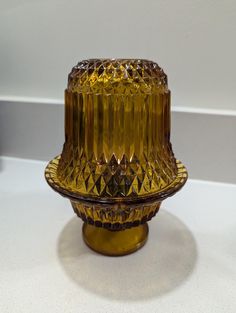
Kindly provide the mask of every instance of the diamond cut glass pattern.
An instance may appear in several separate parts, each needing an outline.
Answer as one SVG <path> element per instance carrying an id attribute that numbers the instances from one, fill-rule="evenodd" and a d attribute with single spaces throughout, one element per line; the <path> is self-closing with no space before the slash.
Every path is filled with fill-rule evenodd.
<path id="1" fill-rule="evenodd" d="M 155 215 L 158 210 L 162 200 L 178 191 L 187 180 L 187 172 L 183 165 L 174 157 L 170 141 L 170 94 L 167 83 L 167 76 L 157 64 L 147 60 L 125 59 L 93 59 L 80 62 L 72 70 L 68 78 L 68 85 L 65 91 L 65 142 L 62 154 L 50 162 L 45 173 L 48 183 L 61 194 L 70 198 L 74 211 L 85 221 L 84 236 L 91 234 L 91 228 L 85 228 L 88 224 L 112 231 L 119 231 L 134 227 L 144 241 L 142 229 L 147 236 L 147 227 L 139 228 Z M 96 250 L 106 254 L 113 254 L 95 247 L 85 238 L 86 243 Z"/>

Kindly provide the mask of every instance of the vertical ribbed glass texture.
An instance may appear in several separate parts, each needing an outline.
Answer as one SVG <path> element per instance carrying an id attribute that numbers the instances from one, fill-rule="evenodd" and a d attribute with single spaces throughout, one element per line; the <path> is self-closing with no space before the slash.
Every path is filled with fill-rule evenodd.
<path id="1" fill-rule="evenodd" d="M 145 244 L 148 234 L 148 227 L 147 222 L 156 215 L 163 200 L 177 192 L 187 180 L 187 171 L 181 162 L 175 159 L 170 142 L 170 94 L 167 83 L 167 76 L 157 64 L 151 61 L 134 59 L 93 59 L 80 62 L 72 70 L 68 78 L 68 85 L 65 91 L 65 142 L 62 154 L 50 161 L 45 171 L 45 176 L 50 186 L 62 195 L 70 199 L 74 212 L 84 221 L 83 236 L 85 243 L 94 250 L 107 255 L 124 255 L 137 250 Z"/>
<path id="2" fill-rule="evenodd" d="M 84 197 L 117 198 L 140 197 L 158 193 L 167 187 L 176 179 L 178 172 L 176 159 L 173 154 L 170 142 L 170 92 L 167 85 L 167 77 L 162 70 L 156 63 L 145 60 L 99 60 L 95 59 L 79 62 L 69 75 L 68 84 L 65 94 L 65 142 L 57 170 L 58 179 L 63 186 L 71 191 Z"/>

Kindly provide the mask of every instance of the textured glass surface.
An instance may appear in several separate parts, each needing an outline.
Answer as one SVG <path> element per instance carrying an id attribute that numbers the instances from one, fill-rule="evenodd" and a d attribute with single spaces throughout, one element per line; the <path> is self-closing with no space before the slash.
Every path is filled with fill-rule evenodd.
<path id="1" fill-rule="evenodd" d="M 108 241 L 112 238 L 117 241 L 117 246 L 113 247 L 104 242 L 104 248 L 100 249 L 101 253 L 112 255 L 129 253 L 139 247 L 147 235 L 147 228 L 142 226 L 158 212 L 162 200 L 178 191 L 187 180 L 187 171 L 180 161 L 176 160 L 170 142 L 170 93 L 167 82 L 167 76 L 157 64 L 151 61 L 134 59 L 93 59 L 80 62 L 74 67 L 69 75 L 67 88 L 65 92 L 65 141 L 61 155 L 52 160 L 47 166 L 45 174 L 48 183 L 57 191 L 70 199 L 75 213 L 87 224 L 94 227 L 84 227 L 84 233 L 86 243 L 95 250 L 99 252 L 99 246 L 106 236 Z M 118 233 L 135 226 L 140 243 L 130 249 L 128 244 L 121 248 L 128 235 L 134 232 Z M 102 227 L 104 231 L 97 231 L 98 241 L 87 237 L 96 232 L 97 227 Z M 110 231 L 116 231 L 117 235 L 108 235 Z"/>
<path id="2" fill-rule="evenodd" d="M 58 175 L 63 185 L 76 192 L 86 195 L 105 197 L 130 197 L 158 192 L 175 180 L 177 173 L 176 161 L 173 155 L 169 141 L 170 131 L 170 94 L 167 87 L 167 77 L 157 64 L 149 61 L 131 60 L 93 60 L 79 63 L 72 71 L 69 77 L 68 87 L 65 93 L 66 114 L 65 123 L 66 140 L 58 168 Z"/>

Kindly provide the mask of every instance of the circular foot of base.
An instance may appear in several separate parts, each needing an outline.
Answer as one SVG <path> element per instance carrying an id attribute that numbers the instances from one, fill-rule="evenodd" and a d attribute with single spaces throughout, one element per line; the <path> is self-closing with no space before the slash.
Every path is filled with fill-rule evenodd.
<path id="1" fill-rule="evenodd" d="M 124 230 L 120 231 L 109 231 L 109 230 L 84 223 L 82 233 L 83 231 L 83 238 L 86 244 L 93 250 L 104 255 L 113 256 L 120 256 L 129 254 L 134 252 L 142 247 L 145 243 L 147 239 L 148 233 L 148 227 L 147 223 L 139 226 Z"/>

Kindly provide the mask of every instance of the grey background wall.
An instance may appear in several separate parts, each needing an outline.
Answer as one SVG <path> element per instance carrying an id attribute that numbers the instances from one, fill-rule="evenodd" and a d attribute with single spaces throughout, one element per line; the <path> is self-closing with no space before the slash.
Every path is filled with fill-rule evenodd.
<path id="1" fill-rule="evenodd" d="M 172 92 L 172 140 L 176 156 L 186 164 L 192 178 L 232 182 L 236 182 L 236 64 L 235 60 L 236 50 L 236 0 L 181 0 L 177 1 L 165 0 L 69 0 L 0 0 L 0 154 L 10 156 L 47 160 L 60 153 L 64 138 L 63 129 L 63 100 L 68 74 L 72 66 L 82 59 L 94 57 L 124 57 L 145 58 L 155 60 L 163 67 L 169 78 L 169 86 Z"/>
<path id="2" fill-rule="evenodd" d="M 172 130 L 171 139 L 176 157 L 180 159 L 188 168 L 190 178 L 216 181 L 232 183 L 236 183 L 236 142 L 235 138 L 236 130 L 236 115 L 208 114 L 184 112 L 172 111 Z M 12 102 L 0 101 L 0 154 L 15 157 L 36 159 L 48 161 L 61 152 L 64 139 L 64 107 L 60 104 Z"/>
<path id="3" fill-rule="evenodd" d="M 98 0 L 0 0 L 0 40 L 1 44 L 0 55 L 0 98 L 27 97 L 58 99 L 58 102 L 62 101 L 68 73 L 73 65 L 79 60 L 91 57 L 129 57 L 148 58 L 158 62 L 169 75 L 169 84 L 172 91 L 172 102 L 175 106 L 229 109 L 236 109 L 236 64 L 235 60 L 236 50 L 236 0 L 180 0 L 176 1 L 166 0 Z"/>

